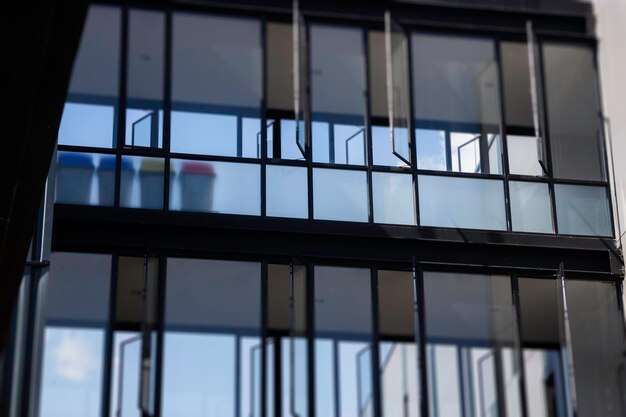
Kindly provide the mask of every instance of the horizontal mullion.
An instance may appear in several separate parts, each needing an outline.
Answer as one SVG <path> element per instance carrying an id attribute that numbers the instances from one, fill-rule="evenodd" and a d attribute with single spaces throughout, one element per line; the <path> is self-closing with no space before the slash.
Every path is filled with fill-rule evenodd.
<path id="1" fill-rule="evenodd" d="M 229 162 L 248 163 L 261 164 L 261 158 L 240 157 L 232 156 L 210 155 L 196 154 L 174 153 L 169 153 L 168 155 L 170 159 L 192 160 L 207 161 L 218 161 Z"/>
<path id="2" fill-rule="evenodd" d="M 286 159 L 274 158 L 267 158 L 266 163 L 266 165 L 271 166 L 269 165 L 280 166 L 286 166 L 303 167 L 307 167 L 308 165 L 307 161 L 303 160 Z"/>
<path id="3" fill-rule="evenodd" d="M 58 151 L 75 152 L 89 153 L 108 154 L 116 154 L 118 149 L 112 148 L 105 148 L 85 146 L 75 145 L 63 145 L 59 144 L 57 147 Z"/>
<path id="4" fill-rule="evenodd" d="M 592 180 L 581 180 L 561 179 L 554 179 L 551 181 L 555 184 L 574 185 L 580 185 L 597 186 L 608 187 L 609 185 L 610 184 L 606 181 Z"/>
<path id="5" fill-rule="evenodd" d="M 414 172 L 413 171 L 410 166 L 399 167 L 395 166 L 375 165 L 371 166 L 373 172 L 389 172 L 400 173 L 411 174 Z"/>
<path id="6" fill-rule="evenodd" d="M 501 174 L 493 174 L 471 173 L 449 171 L 445 171 L 429 170 L 418 169 L 418 176 L 441 176 L 463 178 L 487 179 L 496 180 L 504 180 L 505 176 Z"/>

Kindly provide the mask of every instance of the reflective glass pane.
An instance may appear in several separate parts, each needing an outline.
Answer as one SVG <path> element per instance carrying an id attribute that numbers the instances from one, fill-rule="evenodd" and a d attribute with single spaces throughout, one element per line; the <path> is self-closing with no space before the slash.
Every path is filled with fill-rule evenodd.
<path id="1" fill-rule="evenodd" d="M 120 206 L 125 207 L 159 209 L 163 208 L 164 166 L 164 159 L 157 158 L 130 156 L 123 156 L 120 187 Z"/>
<path id="2" fill-rule="evenodd" d="M 389 130 L 388 126 L 377 126 L 375 125 L 371 127 L 372 148 L 373 164 L 376 165 L 388 166 L 407 167 L 408 165 L 394 154 L 390 143 Z M 407 130 L 405 134 L 398 129 L 399 134 L 409 135 Z"/>
<path id="3" fill-rule="evenodd" d="M 510 276 L 424 272 L 425 321 L 427 345 L 427 365 L 429 385 L 431 416 L 454 417 L 462 415 L 491 416 L 502 415 L 521 416 L 519 397 L 519 373 L 515 363 L 515 316 L 511 293 Z"/>
<path id="4" fill-rule="evenodd" d="M 373 400 L 370 387 L 372 378 L 371 343 L 372 316 L 371 309 L 371 282 L 369 269 L 316 266 L 314 271 L 315 277 L 315 313 L 316 413 L 319 417 L 334 417 L 345 416 L 350 417 L 371 416 Z"/>
<path id="5" fill-rule="evenodd" d="M 296 122 L 292 119 L 278 119 L 274 120 L 268 121 L 268 131 L 267 135 L 268 141 L 268 148 L 267 150 L 269 158 L 275 158 L 297 160 L 304 160 L 303 154 L 297 144 L 295 136 Z"/>
<path id="6" fill-rule="evenodd" d="M 292 111 L 294 110 L 293 53 L 293 28 L 291 23 L 281 23 L 271 22 L 266 25 L 267 35 L 267 92 L 268 108 Z M 293 138 L 295 130 L 291 130 L 291 135 Z"/>
<path id="7" fill-rule="evenodd" d="M 502 174 L 499 118 L 498 79 L 494 43 L 492 39 L 469 38 L 420 34 L 412 34 L 412 68 L 414 113 L 418 151 L 418 169 L 437 169 L 461 172 L 476 172 Z M 444 132 L 444 147 L 441 148 L 440 131 Z M 420 148 L 426 155 L 420 157 Z"/>
<path id="8" fill-rule="evenodd" d="M 119 66 L 121 19 L 120 8 L 101 6 L 91 6 L 88 11 L 78 52 L 74 64 L 68 92 L 58 134 L 58 143 L 62 145 L 74 145 L 110 148 L 114 146 L 119 89 Z"/>
<path id="9" fill-rule="evenodd" d="M 170 205 L 170 210 L 196 211 L 235 214 L 260 215 L 260 166 L 256 164 L 233 163 L 213 161 L 209 162 L 199 161 L 171 160 Z"/>
<path id="10" fill-rule="evenodd" d="M 527 129 L 531 132 L 534 132 L 529 56 L 527 43 L 523 42 L 500 42 L 502 67 L 507 128 L 523 129 Z"/>
<path id="11" fill-rule="evenodd" d="M 313 169 L 314 219 L 368 222 L 368 206 L 367 173 L 363 171 L 355 171 L 328 169 Z"/>
<path id="12" fill-rule="evenodd" d="M 262 75 L 261 24 L 256 20 L 176 13 L 173 17 L 173 35 L 171 141 L 171 150 L 175 152 L 232 156 L 257 157 L 257 135 L 261 130 L 260 112 Z"/>
<path id="13" fill-rule="evenodd" d="M 260 373 L 255 371 L 254 353 L 260 346 L 261 270 L 260 263 L 168 258 L 167 263 L 167 280 L 165 300 L 162 412 L 163 416 L 213 417 L 218 416 L 258 416 L 258 395 L 252 402 L 253 389 L 260 377 Z"/>
<path id="14" fill-rule="evenodd" d="M 365 93 L 365 65 L 363 32 L 359 29 L 346 27 L 319 25 L 312 25 L 310 29 L 311 78 L 313 133 L 313 161 L 320 162 L 365 165 L 365 134 L 364 129 Z"/>
<path id="15" fill-rule="evenodd" d="M 602 180 L 606 178 L 602 132 L 603 127 L 600 117 L 600 107 L 597 88 L 597 79 L 593 49 L 580 45 L 552 44 L 544 43 L 542 47 L 548 119 L 548 128 L 554 174 L 556 178 L 588 180 Z"/>
<path id="16" fill-rule="evenodd" d="M 540 163 L 541 157 L 535 136 L 508 135 L 507 139 L 509 166 L 509 173 L 514 174 L 523 175 L 542 176 L 544 172 Z"/>
<path id="17" fill-rule="evenodd" d="M 414 331 L 415 327 L 413 307 L 413 277 L 411 272 L 378 270 L 378 301 L 379 305 L 380 361 L 379 375 L 381 386 L 381 397 L 383 416 L 390 417 L 420 416 L 418 360 Z"/>
<path id="18" fill-rule="evenodd" d="M 39 288 L 43 297 L 43 302 L 38 313 L 41 327 L 37 330 L 38 348 L 41 353 L 41 369 L 32 376 L 39 388 L 32 391 L 37 406 L 32 414 L 43 417 L 61 416 L 76 417 L 95 417 L 100 416 L 103 398 L 101 397 L 104 374 L 105 334 L 108 322 L 110 277 L 111 277 L 111 256 L 101 255 L 56 252 L 52 254 L 49 273 L 42 278 Z"/>
<path id="19" fill-rule="evenodd" d="M 266 186 L 266 212 L 268 216 L 303 218 L 308 218 L 308 200 L 307 167 L 279 166 L 267 165 L 266 178 L 267 183 Z"/>
<path id="20" fill-rule="evenodd" d="M 69 204 L 112 206 L 114 202 L 115 172 L 115 155 L 109 155 L 71 152 L 57 152 L 57 158 L 55 202 Z"/>
<path id="21" fill-rule="evenodd" d="M 372 172 L 373 204 L 373 214 L 375 223 L 383 223 L 416 225 L 415 214 L 413 178 L 411 174 L 398 174 L 394 173 Z"/>
<path id="22" fill-rule="evenodd" d="M 424 226 L 433 226 L 463 228 L 499 230 L 506 230 L 506 222 L 503 181 L 468 178 L 441 177 L 420 175 L 418 179 L 418 184 L 420 211 L 420 224 Z"/>
<path id="23" fill-rule="evenodd" d="M 555 184 L 556 207 L 559 233 L 566 234 L 600 236 L 612 236 L 611 222 L 607 192 L 606 187 L 558 184 Z"/>
<path id="24" fill-rule="evenodd" d="M 164 30 L 165 18 L 163 13 L 143 10 L 130 10 L 129 15 L 129 27 L 127 75 L 127 100 L 125 145 L 158 148 L 162 147 L 163 96 L 164 46 Z"/>
<path id="25" fill-rule="evenodd" d="M 626 358 L 624 354 L 626 347 L 623 318 L 618 306 L 617 290 L 614 283 L 576 280 L 567 280 L 566 289 L 569 316 L 578 408 L 578 416 L 623 416 L 626 412 Z"/>
<path id="26" fill-rule="evenodd" d="M 553 230 L 552 225 L 551 204 L 548 184 L 544 183 L 520 182 L 510 181 L 509 185 L 512 225 L 513 231 L 549 233 Z"/>

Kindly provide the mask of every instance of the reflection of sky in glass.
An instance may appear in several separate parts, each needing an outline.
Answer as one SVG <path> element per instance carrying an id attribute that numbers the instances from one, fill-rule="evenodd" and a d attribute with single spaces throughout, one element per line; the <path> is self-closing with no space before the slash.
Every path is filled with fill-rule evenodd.
<path id="1" fill-rule="evenodd" d="M 150 147 L 150 141 L 151 133 L 150 117 L 146 117 L 148 115 L 155 111 L 151 109 L 142 109 L 128 108 L 126 112 L 126 121 L 125 144 L 130 146 L 133 142 L 133 125 L 144 117 L 146 118 L 135 125 L 135 132 L 134 145 L 139 146 Z M 162 130 L 163 116 L 163 110 L 157 110 L 159 111 L 151 117 L 158 117 L 158 129 L 157 136 L 159 149 L 163 146 Z"/>
<path id="2" fill-rule="evenodd" d="M 39 417 L 96 417 L 100 415 L 102 380 L 102 364 L 104 344 L 104 330 L 96 328 L 74 328 L 46 327 L 42 371 L 40 410 Z"/>
<path id="3" fill-rule="evenodd" d="M 69 145 L 112 148 L 113 144 L 114 133 L 113 129 L 114 125 L 114 107 L 107 105 L 88 104 L 78 103 L 66 102 L 63 112 L 58 134 L 58 144 L 63 145 Z"/>
<path id="4" fill-rule="evenodd" d="M 418 168 L 420 169 L 446 171 L 446 166 L 445 139 L 443 131 L 433 130 L 417 129 L 416 133 Z"/>
<path id="5" fill-rule="evenodd" d="M 130 332 L 122 331 L 120 332 L 115 332 L 114 337 L 112 373 L 112 384 L 111 399 L 110 416 L 113 417 L 119 416 L 124 417 L 137 417 L 141 415 L 138 407 L 139 383 L 140 385 L 139 373 L 140 345 L 141 341 L 137 340 L 126 345 L 124 349 L 124 366 L 122 372 L 122 389 L 121 415 L 115 414 L 118 412 L 119 398 L 118 394 L 120 379 L 121 349 L 121 343 L 138 335 L 138 332 Z"/>
<path id="6" fill-rule="evenodd" d="M 390 131 L 388 126 L 371 126 L 372 138 L 373 162 L 374 165 L 389 166 L 406 166 L 406 164 L 396 156 L 393 154 L 390 136 Z"/>

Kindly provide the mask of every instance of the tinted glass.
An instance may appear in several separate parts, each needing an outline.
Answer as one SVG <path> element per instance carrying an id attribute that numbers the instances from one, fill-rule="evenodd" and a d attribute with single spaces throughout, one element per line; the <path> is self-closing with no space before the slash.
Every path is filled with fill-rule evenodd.
<path id="1" fill-rule="evenodd" d="M 275 23 L 267 23 L 267 65 L 268 77 L 267 81 L 268 101 L 268 108 L 292 111 L 294 110 L 293 71 L 293 29 L 291 24 Z M 294 134 L 295 130 L 290 133 Z"/>
<path id="2" fill-rule="evenodd" d="M 320 162 L 364 165 L 365 161 L 365 136 L 364 127 L 365 97 L 365 66 L 363 34 L 361 30 L 347 27 L 314 25 L 310 29 L 311 78 L 313 134 L 313 161 Z"/>
<path id="3" fill-rule="evenodd" d="M 420 34 L 413 34 L 412 39 L 412 67 L 414 112 L 419 168 L 466 172 L 501 173 L 500 163 L 491 166 L 492 160 L 497 161 L 501 159 L 501 150 L 497 149 L 499 141 L 499 118 L 498 81 L 494 42 L 490 39 L 468 38 Z M 445 165 L 428 163 L 423 167 L 419 161 L 434 161 L 446 161 Z M 442 148 L 439 133 L 442 129 L 446 133 Z M 498 154 L 495 159 L 488 156 L 497 150 Z M 456 162 L 449 159 L 456 158 Z"/>
<path id="4" fill-rule="evenodd" d="M 486 180 L 470 178 L 458 178 L 430 176 L 420 175 L 418 179 L 418 184 L 420 211 L 420 225 L 431 226 L 499 230 L 506 230 L 506 221 L 503 182 L 498 180 Z"/>
<path id="5" fill-rule="evenodd" d="M 160 158 L 156 158 L 129 156 L 123 156 L 122 161 L 122 168 L 120 184 L 120 206 L 125 207 L 159 209 L 163 207 L 164 166 L 165 162 Z"/>
<path id="6" fill-rule="evenodd" d="M 600 236 L 611 236 L 612 234 L 609 204 L 606 187 L 602 187 L 560 184 L 555 184 L 556 207 L 559 233 L 566 234 Z"/>
<path id="7" fill-rule="evenodd" d="M 416 224 L 413 185 L 413 177 L 409 174 L 398 174 L 394 173 L 372 172 L 373 201 L 373 207 L 374 223 L 380 223 L 401 224 L 412 225 Z"/>
<path id="8" fill-rule="evenodd" d="M 260 215 L 260 184 L 260 166 L 256 164 L 246 164 L 242 163 L 171 160 L 172 168 L 170 186 L 170 206 L 172 210 L 212 212 L 218 213 Z"/>
<path id="9" fill-rule="evenodd" d="M 542 176 L 544 172 L 539 161 L 541 157 L 536 138 L 530 135 L 508 135 L 507 139 L 509 166 L 509 172 L 512 174 L 538 176 Z"/>
<path id="10" fill-rule="evenodd" d="M 129 15 L 128 54 L 127 73 L 127 99 L 125 145 L 158 148 L 162 147 L 163 94 L 164 44 L 164 28 L 165 18 L 163 13 L 157 12 L 137 10 L 130 10 Z"/>
<path id="11" fill-rule="evenodd" d="M 257 20 L 183 14 L 173 14 L 173 32 L 171 150 L 175 152 L 232 156 L 258 157 L 258 134 L 261 130 L 260 113 L 262 69 L 261 48 L 261 25 Z"/>
<path id="12" fill-rule="evenodd" d="M 464 415 L 462 410 L 469 408 L 473 415 L 520 415 L 519 402 L 519 378 L 514 355 L 516 324 L 509 276 L 424 272 L 425 319 L 431 416 L 455 416 Z"/>
<path id="13" fill-rule="evenodd" d="M 566 287 L 570 328 L 579 415 L 623 416 L 626 412 L 626 384 L 626 359 L 624 355 L 626 348 L 623 318 L 619 309 L 615 283 L 572 280 L 567 280 Z"/>
<path id="14" fill-rule="evenodd" d="M 115 129 L 119 90 L 119 68 L 121 17 L 120 8 L 101 6 L 91 6 L 87 15 L 80 44 L 73 68 L 68 92 L 58 134 L 58 143 L 62 145 L 74 145 L 110 148 L 114 146 L 116 134 Z"/>
<path id="15" fill-rule="evenodd" d="M 414 331 L 415 327 L 413 308 L 413 277 L 411 272 L 379 270 L 378 276 L 379 330 L 381 339 L 380 346 L 380 368 L 378 377 L 380 378 L 383 416 L 388 417 L 420 416 L 419 399 L 418 354 L 416 347 Z"/>
<path id="16" fill-rule="evenodd" d="M 252 387 L 259 383 L 260 373 L 255 371 L 254 353 L 260 346 L 260 336 L 261 268 L 259 263 L 182 259 L 169 258 L 167 262 L 167 280 L 165 300 L 162 412 L 162 416 L 178 416 L 183 409 L 186 416 L 193 417 L 233 416 L 237 415 L 258 416 L 258 395 L 251 401 Z"/>
<path id="17" fill-rule="evenodd" d="M 313 169 L 314 219 L 368 222 L 368 216 L 367 175 L 365 171 L 353 171 L 329 169 Z"/>
<path id="18" fill-rule="evenodd" d="M 509 185 L 512 225 L 513 231 L 551 233 L 553 229 L 552 225 L 551 206 L 549 190 L 548 184 L 543 183 L 521 182 L 510 181 Z"/>
<path id="19" fill-rule="evenodd" d="M 110 278 L 111 274 L 111 256 L 101 255 L 70 253 L 54 253 L 51 258 L 49 274 L 43 277 L 39 288 L 44 297 L 39 314 L 40 326 L 37 335 L 41 357 L 41 375 L 32 377 L 39 383 L 39 390 L 33 390 L 31 394 L 40 393 L 36 397 L 39 412 L 34 414 L 41 416 L 95 417 L 100 415 L 103 399 L 101 395 L 104 376 L 105 334 L 108 323 Z"/>
<path id="20" fill-rule="evenodd" d="M 598 97 L 596 72 L 593 49 L 584 46 L 560 44 L 543 44 L 543 55 L 548 121 L 548 128 L 554 174 L 556 178 L 588 180 L 605 180 L 604 150 L 602 139 L 602 127 Z"/>
<path id="21" fill-rule="evenodd" d="M 371 363 L 371 332 L 372 326 L 370 269 L 364 269 L 316 266 L 314 271 L 315 277 L 315 335 L 316 415 L 322 417 L 356 416 L 371 415 L 372 411 L 371 380 L 372 376 Z"/>
<path id="22" fill-rule="evenodd" d="M 503 79 L 507 128 L 508 127 L 516 129 L 524 128 L 534 133 L 530 71 L 528 48 L 527 44 L 522 42 L 503 42 L 500 44 Z"/>
<path id="23" fill-rule="evenodd" d="M 308 198 L 307 169 L 304 167 L 282 166 L 267 165 L 266 170 L 266 179 L 267 183 L 266 188 L 267 195 L 266 200 L 266 212 L 268 216 L 303 218 L 308 218 Z"/>
<path id="24" fill-rule="evenodd" d="M 114 202 L 115 172 L 115 155 L 109 155 L 71 152 L 57 152 L 55 203 L 60 203 L 84 205 L 91 205 L 112 206 Z"/>

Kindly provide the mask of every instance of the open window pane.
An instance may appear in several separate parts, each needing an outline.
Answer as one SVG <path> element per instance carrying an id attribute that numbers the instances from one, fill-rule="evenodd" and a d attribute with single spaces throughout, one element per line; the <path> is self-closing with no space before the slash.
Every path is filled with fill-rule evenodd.
<path id="1" fill-rule="evenodd" d="M 210 161 L 212 162 L 198 161 L 171 160 L 170 193 L 170 210 L 195 211 L 233 214 L 260 215 L 261 193 L 260 166 L 256 164 Z"/>
<path id="2" fill-rule="evenodd" d="M 418 169 L 436 169 L 459 172 L 502 173 L 500 136 L 498 80 L 494 41 L 489 39 L 419 34 L 413 34 L 411 40 L 414 114 L 418 157 Z M 443 132 L 443 148 L 440 133 Z"/>
<path id="3" fill-rule="evenodd" d="M 415 327 L 413 307 L 413 276 L 411 272 L 378 270 L 378 287 L 380 350 L 380 367 L 378 371 L 381 385 L 381 400 L 384 417 L 420 416 L 418 361 L 418 353 L 414 331 Z"/>
<path id="4" fill-rule="evenodd" d="M 608 195 L 606 187 L 596 186 L 570 185 L 563 184 L 555 184 L 556 207 L 559 233 L 577 235 L 604 236 L 611 236 L 612 234 Z"/>
<path id="5" fill-rule="evenodd" d="M 367 173 L 363 171 L 359 171 L 328 169 L 313 169 L 314 219 L 349 221 L 368 222 L 368 206 Z"/>
<path id="6" fill-rule="evenodd" d="M 496 230 L 506 230 L 506 220 L 503 183 L 498 180 L 487 180 L 471 178 L 459 178 L 431 176 L 419 175 L 418 182 L 420 213 L 420 224 L 424 226 L 431 226 Z"/>
<path id="7" fill-rule="evenodd" d="M 598 97 L 596 72 L 593 50 L 587 46 L 550 43 L 544 43 L 542 48 L 545 80 L 549 136 L 554 174 L 555 178 L 586 180 L 602 180 L 606 179 L 602 130 L 603 126 L 600 116 L 600 106 Z"/>
<path id="8" fill-rule="evenodd" d="M 386 11 L 385 18 L 386 65 L 388 111 L 390 124 L 390 131 L 393 153 L 408 164 L 410 160 L 410 149 L 408 132 L 410 113 L 409 107 L 410 95 L 408 52 L 408 41 L 402 27 L 394 21 L 390 13 Z"/>
<path id="9" fill-rule="evenodd" d="M 510 181 L 509 185 L 512 225 L 512 229 L 515 231 L 549 233 L 553 232 L 551 210 L 551 204 L 548 184 L 544 183 L 520 182 Z"/>
<path id="10" fill-rule="evenodd" d="M 268 216 L 299 218 L 308 218 L 308 196 L 307 169 L 302 167 L 267 165 L 266 170 L 266 191 L 267 195 L 266 200 L 266 212 Z"/>
<path id="11" fill-rule="evenodd" d="M 295 121 L 295 134 L 296 142 L 303 156 L 306 156 L 306 151 L 308 135 L 309 101 L 309 84 L 310 80 L 309 67 L 309 54 L 306 22 L 299 8 L 299 2 L 295 0 L 293 2 L 292 20 L 293 28 L 292 38 L 293 42 L 293 63 L 294 67 L 293 78 Z"/>
<path id="12" fill-rule="evenodd" d="M 540 162 L 541 157 L 537 144 L 537 140 L 534 136 L 526 135 L 507 135 L 507 141 L 509 160 L 509 172 L 512 174 L 538 176 L 542 176 L 544 172 Z"/>
<path id="13" fill-rule="evenodd" d="M 66 101 L 58 133 L 58 144 L 110 148 L 114 146 L 116 134 L 115 129 L 119 90 L 119 67 L 121 20 L 120 8 L 101 6 L 90 6 L 88 11 L 80 44 L 74 64 Z"/>
<path id="14" fill-rule="evenodd" d="M 371 416 L 373 404 L 371 385 L 372 372 L 371 347 L 372 328 L 371 295 L 371 274 L 370 269 L 317 266 L 314 270 L 315 282 L 315 334 L 316 415 L 321 417 L 360 416 Z"/>
<path id="15" fill-rule="evenodd" d="M 164 46 L 164 30 L 165 18 L 163 13 L 143 10 L 130 10 L 129 15 L 128 63 L 127 69 L 128 79 L 127 83 L 128 93 L 127 102 L 125 144 L 132 146 L 158 148 L 162 147 L 163 96 Z"/>
<path id="16" fill-rule="evenodd" d="M 516 324 L 509 276 L 450 273 L 424 272 L 425 323 L 426 333 L 428 373 L 431 416 L 450 416 L 473 415 L 479 416 L 512 415 L 521 415 L 519 393 L 519 374 L 515 359 L 515 334 Z"/>
<path id="17" fill-rule="evenodd" d="M 52 254 L 49 273 L 43 276 L 39 284 L 40 294 L 44 295 L 38 310 L 40 327 L 36 332 L 38 350 L 41 354 L 41 374 L 32 374 L 33 416 L 99 417 L 103 401 L 109 401 L 102 397 L 105 357 L 105 335 L 108 323 L 111 268 L 111 256 L 90 254 L 57 252 Z"/>
<path id="18" fill-rule="evenodd" d="M 311 25 L 310 29 L 312 110 L 313 160 L 317 162 L 364 165 L 366 163 L 364 119 L 365 105 L 365 66 L 363 33 L 360 29 L 340 26 L 320 25 Z"/>
<path id="19" fill-rule="evenodd" d="M 382 172 L 373 172 L 372 177 L 373 199 L 373 214 L 375 223 L 382 223 L 412 225 L 416 224 L 415 216 L 413 178 L 411 174 L 384 173 Z"/>
<path id="20" fill-rule="evenodd" d="M 173 33 L 171 147 L 172 152 L 229 156 L 258 157 L 258 134 L 261 130 L 260 112 L 262 75 L 261 25 L 257 20 L 177 13 L 173 15 Z"/>
<path id="21" fill-rule="evenodd" d="M 183 414 L 189 417 L 235 416 L 238 409 L 242 416 L 258 416 L 259 396 L 251 397 L 255 391 L 252 387 L 257 386 L 260 381 L 260 373 L 255 370 L 255 352 L 259 349 L 261 328 L 261 267 L 260 263 L 168 258 L 167 263 L 167 278 L 165 307 L 163 369 L 162 415 L 169 417 Z"/>

